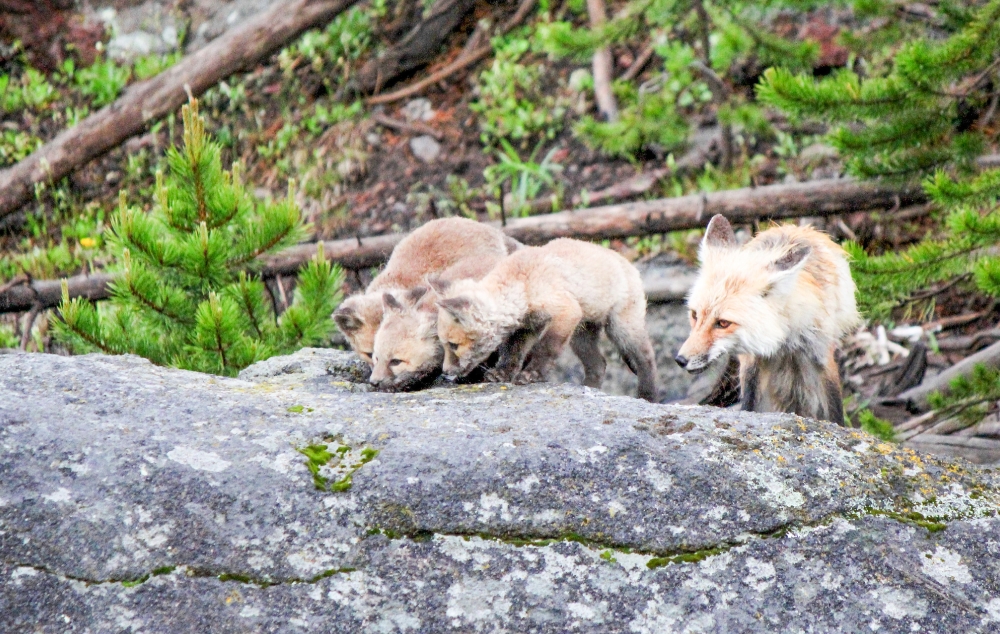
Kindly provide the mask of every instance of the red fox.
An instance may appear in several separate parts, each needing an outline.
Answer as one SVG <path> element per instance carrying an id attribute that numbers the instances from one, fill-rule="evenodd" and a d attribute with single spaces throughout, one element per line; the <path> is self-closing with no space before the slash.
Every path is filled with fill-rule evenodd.
<path id="1" fill-rule="evenodd" d="M 391 290 L 407 290 L 419 285 L 428 274 L 438 274 L 447 279 L 458 279 L 464 277 L 482 277 L 503 258 L 521 245 L 497 229 L 468 219 L 454 217 L 430 221 L 414 231 L 397 245 L 383 271 L 370 283 L 365 292 L 345 299 L 333 314 L 334 320 L 356 353 L 371 367 L 375 335 L 382 321 L 383 309 L 383 292 Z"/>
<path id="2" fill-rule="evenodd" d="M 415 389 L 435 379 L 440 373 L 444 354 L 436 330 L 437 307 L 427 287 L 416 287 L 402 293 L 382 293 L 383 313 L 382 323 L 375 334 L 373 350 L 373 367 L 369 382 L 384 391 L 402 391 Z"/>
<path id="3" fill-rule="evenodd" d="M 690 372 L 699 372 L 726 353 L 738 355 L 740 366 L 740 386 L 742 410 L 760 412 L 789 412 L 843 424 L 841 384 L 835 353 L 840 339 L 860 322 L 855 299 L 855 287 L 844 251 L 825 234 L 808 227 L 780 226 L 766 230 L 740 248 L 730 224 L 722 215 L 712 217 L 699 250 L 700 272 L 687 300 L 692 330 L 676 356 L 676 362 Z"/>
<path id="4" fill-rule="evenodd" d="M 603 328 L 639 381 L 638 396 L 656 402 L 654 352 L 645 327 L 646 301 L 638 270 L 617 253 L 594 244 L 568 239 L 558 239 L 542 247 L 524 247 L 506 258 L 480 281 L 462 280 L 451 284 L 431 281 L 438 294 L 437 334 L 444 345 L 444 373 L 463 376 L 473 371 L 499 349 L 500 359 L 488 375 L 489 379 L 525 383 L 544 379 L 567 342 L 584 365 L 586 386 L 601 387 L 606 365 L 598 347 L 598 336 Z"/>

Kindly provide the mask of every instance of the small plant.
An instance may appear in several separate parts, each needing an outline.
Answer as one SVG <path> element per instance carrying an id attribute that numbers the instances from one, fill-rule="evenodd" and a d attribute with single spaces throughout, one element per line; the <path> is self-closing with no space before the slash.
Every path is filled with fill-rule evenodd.
<path id="1" fill-rule="evenodd" d="M 77 70 L 75 74 L 75 79 L 82 94 L 92 98 L 91 107 L 98 108 L 108 104 L 115 100 L 130 78 L 132 70 L 127 66 L 122 66 L 111 60 L 99 60 L 89 67 Z"/>
<path id="2" fill-rule="evenodd" d="M 181 58 L 182 54 L 179 50 L 172 53 L 163 55 L 157 54 L 152 54 L 137 58 L 133 64 L 133 70 L 135 75 L 138 80 L 144 80 L 155 76 L 174 65 Z"/>
<path id="3" fill-rule="evenodd" d="M 512 205 L 511 212 L 515 215 L 526 215 L 530 209 L 528 204 L 538 196 L 544 185 L 555 189 L 556 183 L 554 175 L 562 170 L 562 166 L 552 160 L 557 148 L 550 150 L 539 164 L 534 161 L 542 146 L 541 142 L 536 146 L 527 160 L 523 160 L 511 144 L 505 139 L 500 139 L 502 150 L 496 152 L 499 163 L 487 167 L 484 171 L 488 191 L 502 192 L 508 182 L 511 186 Z"/>
<path id="4" fill-rule="evenodd" d="M 231 173 L 221 170 L 220 147 L 208 138 L 195 101 L 183 108 L 184 146 L 168 150 L 169 178 L 158 173 L 152 214 L 127 205 L 122 191 L 119 208 L 112 220 L 111 245 L 121 264 L 120 275 L 112 286 L 112 300 L 97 307 L 81 297 L 70 301 L 65 287 L 55 334 L 74 351 L 139 354 L 158 364 L 232 376 L 254 361 L 324 341 L 332 328 L 331 312 L 339 302 L 343 274 L 324 259 L 321 248 L 299 277 L 293 302 L 277 320 L 263 282 L 247 273 L 257 257 L 295 243 L 304 232 L 304 224 L 291 196 L 273 204 L 254 199 L 240 181 L 238 164 Z"/>
<path id="5" fill-rule="evenodd" d="M 561 100 L 545 92 L 542 86 L 544 67 L 540 64 L 523 65 L 518 61 L 529 49 L 528 39 L 511 37 L 505 40 L 495 40 L 496 57 L 490 67 L 481 73 L 478 80 L 478 97 L 470 106 L 471 110 L 480 114 L 481 139 L 484 145 L 492 148 L 502 139 L 521 141 L 553 138 L 562 125 L 565 107 Z"/>

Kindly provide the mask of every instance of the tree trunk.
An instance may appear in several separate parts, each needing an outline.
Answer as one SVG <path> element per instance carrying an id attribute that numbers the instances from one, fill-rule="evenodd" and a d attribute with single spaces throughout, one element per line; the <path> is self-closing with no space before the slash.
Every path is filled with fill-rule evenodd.
<path id="1" fill-rule="evenodd" d="M 356 0 L 293 0 L 278 3 L 241 26 L 225 34 L 157 76 L 130 86 L 118 100 L 86 118 L 76 126 L 66 130 L 19 163 L 0 172 L 0 218 L 15 211 L 32 198 L 36 183 L 60 180 L 78 167 L 114 148 L 130 137 L 144 130 L 147 125 L 177 110 L 187 99 L 188 90 L 195 97 L 227 77 L 264 59 L 307 29 L 322 25 L 358 1 Z"/>

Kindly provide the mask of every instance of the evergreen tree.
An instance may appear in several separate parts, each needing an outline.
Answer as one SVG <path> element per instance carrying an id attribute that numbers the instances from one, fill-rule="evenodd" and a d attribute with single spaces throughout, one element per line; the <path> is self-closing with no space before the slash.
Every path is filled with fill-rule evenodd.
<path id="1" fill-rule="evenodd" d="M 323 258 L 322 245 L 299 276 L 292 304 L 276 319 L 264 283 L 252 273 L 258 256 L 276 251 L 300 241 L 306 228 L 290 191 L 287 199 L 271 203 L 256 200 L 241 183 L 238 163 L 229 173 L 221 168 L 221 148 L 206 135 L 196 99 L 182 109 L 184 129 L 182 149 L 172 148 L 167 153 L 169 176 L 158 173 L 152 211 L 148 213 L 128 204 L 122 191 L 118 210 L 112 220 L 112 246 L 121 267 L 112 287 L 112 299 L 97 306 L 82 298 L 70 300 L 65 286 L 55 333 L 73 352 L 137 353 L 157 364 L 232 376 L 253 362 L 323 341 L 332 330 L 331 314 L 341 299 L 342 272 Z"/>
<path id="2" fill-rule="evenodd" d="M 758 97 L 794 116 L 821 118 L 835 125 L 827 138 L 846 160 L 848 172 L 856 177 L 912 181 L 922 180 L 923 189 L 942 212 L 941 228 L 905 251 L 871 256 L 858 244 L 848 243 L 861 306 L 870 318 L 883 318 L 900 305 L 910 305 L 931 293 L 917 293 L 940 283 L 968 283 L 989 296 L 1000 296 L 1000 260 L 996 248 L 1000 243 L 1000 169 L 977 170 L 976 161 L 991 139 L 990 121 L 996 112 L 1000 86 L 996 53 L 1000 48 L 1000 0 L 960 7 L 947 2 L 938 6 L 946 18 L 936 29 L 947 33 L 929 33 L 900 47 L 879 72 L 873 69 L 865 76 L 846 69 L 821 80 L 780 69 L 767 70 L 758 88 Z M 980 369 L 973 377 L 955 382 L 951 397 L 933 399 L 933 406 L 955 414 L 997 398 L 997 373 Z"/>

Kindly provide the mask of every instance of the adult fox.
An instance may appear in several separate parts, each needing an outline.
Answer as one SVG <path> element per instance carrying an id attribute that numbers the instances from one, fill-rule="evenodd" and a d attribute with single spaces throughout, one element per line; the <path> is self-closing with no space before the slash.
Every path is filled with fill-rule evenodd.
<path id="1" fill-rule="evenodd" d="M 841 382 L 835 355 L 840 339 L 860 322 L 855 299 L 855 287 L 844 251 L 823 233 L 808 227 L 778 226 L 764 231 L 740 248 L 730 224 L 721 214 L 711 219 L 699 250 L 700 272 L 687 300 L 692 330 L 676 356 L 677 363 L 690 372 L 699 372 L 727 353 L 739 356 L 741 404 L 744 411 L 789 412 L 843 424 Z"/>

